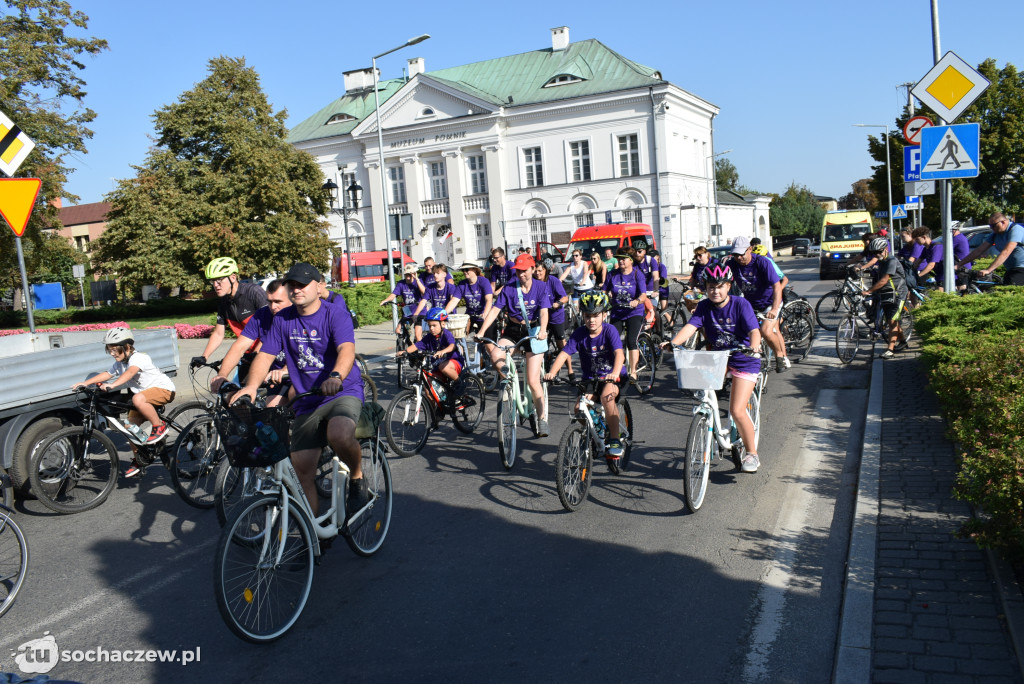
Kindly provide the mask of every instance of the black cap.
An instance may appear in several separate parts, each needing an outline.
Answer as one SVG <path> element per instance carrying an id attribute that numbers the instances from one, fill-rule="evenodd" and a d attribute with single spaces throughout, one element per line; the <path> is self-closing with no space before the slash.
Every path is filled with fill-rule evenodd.
<path id="1" fill-rule="evenodd" d="M 286 282 L 294 282 L 299 283 L 303 287 L 314 281 L 318 282 L 322 280 L 322 276 L 318 269 L 307 263 L 303 262 L 296 262 L 285 275 L 283 279 Z"/>

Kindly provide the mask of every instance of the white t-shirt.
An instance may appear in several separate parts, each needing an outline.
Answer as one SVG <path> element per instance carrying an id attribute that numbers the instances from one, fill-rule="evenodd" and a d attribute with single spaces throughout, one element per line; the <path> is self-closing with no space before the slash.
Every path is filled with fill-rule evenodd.
<path id="1" fill-rule="evenodd" d="M 589 263 L 581 261 L 579 268 L 574 264 L 569 266 L 568 268 L 572 282 L 579 289 L 586 289 L 594 287 L 591 279 Z"/>
<path id="2" fill-rule="evenodd" d="M 174 392 L 176 388 L 173 382 L 168 376 L 157 369 L 151 358 L 146 354 L 135 350 L 125 362 L 115 362 L 108 372 L 115 378 L 120 377 L 128 368 L 133 366 L 139 368 L 139 372 L 126 384 L 134 393 L 154 387 Z"/>

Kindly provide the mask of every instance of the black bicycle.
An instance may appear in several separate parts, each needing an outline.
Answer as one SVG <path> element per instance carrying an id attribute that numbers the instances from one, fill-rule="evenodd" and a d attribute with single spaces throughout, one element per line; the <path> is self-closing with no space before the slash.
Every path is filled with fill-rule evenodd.
<path id="1" fill-rule="evenodd" d="M 23 533 L 13 518 L 13 510 L 4 505 L 0 504 L 0 616 L 2 616 L 11 608 L 27 574 L 29 562 L 29 549 Z"/>

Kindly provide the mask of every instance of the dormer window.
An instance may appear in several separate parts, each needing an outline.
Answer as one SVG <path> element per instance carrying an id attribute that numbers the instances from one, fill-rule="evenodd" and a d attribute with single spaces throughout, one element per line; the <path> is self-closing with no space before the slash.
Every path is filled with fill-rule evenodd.
<path id="1" fill-rule="evenodd" d="M 356 118 L 348 114 L 339 113 L 332 116 L 326 123 L 326 125 L 330 125 L 350 121 L 354 121 Z"/>
<path id="2" fill-rule="evenodd" d="M 437 117 L 435 111 L 430 107 L 424 107 L 419 113 L 417 117 L 419 119 L 424 119 Z"/>
<path id="3" fill-rule="evenodd" d="M 570 74 L 559 74 L 548 81 L 543 87 L 554 87 L 583 81 L 583 79 L 577 76 Z"/>

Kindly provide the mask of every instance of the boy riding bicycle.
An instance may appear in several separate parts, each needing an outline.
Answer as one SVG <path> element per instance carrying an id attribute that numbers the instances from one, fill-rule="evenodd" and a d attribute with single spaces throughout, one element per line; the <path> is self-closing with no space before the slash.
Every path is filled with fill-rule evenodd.
<path id="1" fill-rule="evenodd" d="M 422 339 L 409 345 L 404 353 L 424 352 L 433 357 L 435 370 L 454 382 L 462 371 L 463 360 L 458 350 L 454 336 L 443 324 L 449 319 L 446 310 L 440 307 L 434 307 L 429 310 L 424 317 L 428 327 L 428 332 L 423 335 Z"/>
<path id="2" fill-rule="evenodd" d="M 607 460 L 612 471 L 623 454 L 623 448 L 619 439 L 619 410 L 616 401 L 620 392 L 619 386 L 625 377 L 624 354 L 621 339 L 615 327 L 605 322 L 609 305 L 608 294 L 598 290 L 584 293 L 580 299 L 580 309 L 583 316 L 584 325 L 574 331 L 554 361 L 550 370 L 544 377 L 547 382 L 556 377 L 563 364 L 567 362 L 572 354 L 579 354 L 583 381 L 598 381 L 597 387 L 608 427 L 606 442 Z"/>

